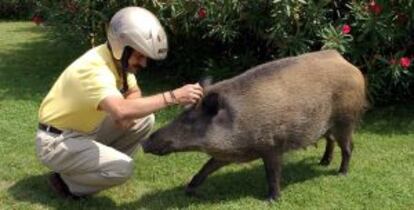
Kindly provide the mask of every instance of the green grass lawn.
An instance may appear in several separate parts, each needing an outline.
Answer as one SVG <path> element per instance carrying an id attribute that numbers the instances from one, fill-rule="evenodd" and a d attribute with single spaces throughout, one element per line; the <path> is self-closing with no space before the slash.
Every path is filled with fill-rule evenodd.
<path id="1" fill-rule="evenodd" d="M 200 189 L 204 198 L 200 199 L 186 197 L 183 192 L 185 185 L 208 158 L 205 154 L 197 153 L 183 153 L 160 157 L 145 155 L 140 150 L 135 159 L 136 165 L 133 178 L 123 185 L 100 193 L 86 200 L 80 201 L 67 201 L 56 198 L 47 186 L 46 177 L 49 171 L 36 160 L 34 139 L 37 123 L 37 109 L 42 99 L 62 69 L 86 49 L 74 43 L 56 43 L 45 36 L 45 29 L 28 22 L 0 22 L 0 209 L 179 209 L 183 208 L 196 209 L 414 209 L 414 104 L 409 104 L 377 109 L 368 112 L 355 136 L 355 148 L 348 176 L 335 176 L 340 162 L 339 148 L 336 148 L 333 162 L 328 168 L 317 165 L 324 148 L 322 141 L 317 148 L 311 148 L 286 154 L 283 169 L 282 196 L 278 203 L 269 204 L 263 200 L 266 194 L 266 184 L 263 166 L 260 161 L 226 167 L 211 176 Z M 139 79 L 144 92 L 149 93 L 168 87 L 165 83 L 155 83 L 144 77 Z M 157 126 L 161 125 L 173 117 L 177 112 L 177 108 L 173 108 L 157 113 Z"/>

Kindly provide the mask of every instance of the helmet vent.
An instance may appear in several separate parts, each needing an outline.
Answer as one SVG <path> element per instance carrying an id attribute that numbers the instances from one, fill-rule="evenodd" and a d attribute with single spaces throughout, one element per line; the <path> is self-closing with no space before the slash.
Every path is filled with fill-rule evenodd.
<path id="1" fill-rule="evenodd" d="M 167 52 L 168 49 L 166 48 L 161 48 L 163 49 L 159 49 L 158 52 L 159 53 L 163 53 Z"/>

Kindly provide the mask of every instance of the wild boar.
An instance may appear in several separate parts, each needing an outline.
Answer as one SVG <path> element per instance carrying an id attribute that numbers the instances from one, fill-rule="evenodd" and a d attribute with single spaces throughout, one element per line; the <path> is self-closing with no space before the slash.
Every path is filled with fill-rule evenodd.
<path id="1" fill-rule="evenodd" d="M 275 200 L 280 196 L 280 187 L 282 156 L 284 152 L 301 148 L 314 144 L 323 136 L 327 140 L 326 149 L 319 164 L 329 166 L 336 141 L 341 150 L 342 161 L 338 173 L 347 174 L 352 151 L 352 134 L 367 104 L 365 82 L 362 73 L 354 66 L 348 62 L 337 52 L 333 50 L 326 50 L 278 60 L 260 65 L 249 70 L 238 76 L 211 85 L 205 86 L 203 99 L 195 105 L 186 109 L 167 125 L 154 132 L 143 144 L 144 151 L 158 155 L 164 155 L 172 152 L 187 151 L 199 151 L 209 154 L 211 158 L 192 179 L 185 189 L 187 194 L 194 194 L 197 187 L 202 184 L 209 174 L 230 163 L 251 161 L 259 158 L 263 159 L 268 185 L 268 199 Z"/>

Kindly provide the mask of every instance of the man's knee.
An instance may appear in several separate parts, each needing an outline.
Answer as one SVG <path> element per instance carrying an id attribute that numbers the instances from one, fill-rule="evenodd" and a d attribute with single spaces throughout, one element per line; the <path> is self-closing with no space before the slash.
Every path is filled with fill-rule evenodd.
<path id="1" fill-rule="evenodd" d="M 111 161 L 110 165 L 104 170 L 101 171 L 101 175 L 103 176 L 115 184 L 120 184 L 124 182 L 130 178 L 133 174 L 134 164 L 133 159 L 132 159 L 126 155 L 125 156 L 116 160 Z"/>
<path id="2" fill-rule="evenodd" d="M 63 179 L 68 186 L 71 192 L 76 195 L 87 195 L 91 194 L 122 184 L 130 178 L 133 174 L 134 164 L 133 160 L 129 156 L 119 152 L 120 153 L 115 153 L 103 155 L 100 160 L 102 163 L 96 171 L 91 171 L 88 173 L 67 173 L 61 174 Z"/>

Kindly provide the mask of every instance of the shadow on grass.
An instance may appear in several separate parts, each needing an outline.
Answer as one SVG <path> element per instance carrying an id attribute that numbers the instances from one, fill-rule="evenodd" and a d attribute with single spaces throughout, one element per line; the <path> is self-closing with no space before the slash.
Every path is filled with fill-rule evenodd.
<path id="1" fill-rule="evenodd" d="M 40 204 L 44 206 L 49 208 L 60 209 L 106 209 L 111 210 L 116 209 L 116 205 L 110 198 L 97 196 L 92 197 L 88 199 L 79 201 L 75 201 L 65 200 L 57 197 L 49 188 L 47 181 L 47 177 L 48 173 L 43 175 L 40 175 L 27 177 L 19 181 L 8 189 L 8 193 L 16 200 L 22 202 L 28 202 L 32 204 Z"/>
<path id="2" fill-rule="evenodd" d="M 28 177 L 20 180 L 8 189 L 8 193 L 16 200 L 22 202 L 28 202 L 34 204 L 40 204 L 48 208 L 61 209 L 155 209 L 178 208 L 184 208 L 201 204 L 209 204 L 237 200 L 249 197 L 263 201 L 267 192 L 267 184 L 265 178 L 264 169 L 262 165 L 258 165 L 240 171 L 221 173 L 209 177 L 199 190 L 201 198 L 187 197 L 184 193 L 184 186 L 178 186 L 168 189 L 155 191 L 144 195 L 136 201 L 118 206 L 114 201 L 107 197 L 97 196 L 93 196 L 85 200 L 77 201 L 70 201 L 57 198 L 47 185 L 47 174 Z M 324 169 L 316 165 L 317 161 L 316 158 L 309 158 L 298 162 L 286 164 L 283 168 L 282 193 L 283 197 L 283 189 L 289 186 L 323 176 L 335 175 L 337 171 Z"/>
<path id="3" fill-rule="evenodd" d="M 414 133 L 414 103 L 410 104 L 398 105 L 377 108 L 373 110 L 368 111 L 364 116 L 362 123 L 359 130 L 365 132 L 373 133 L 382 135 L 399 134 L 401 135 Z"/>
<path id="4" fill-rule="evenodd" d="M 135 209 L 139 208 L 152 209 L 180 208 L 195 207 L 200 204 L 208 204 L 219 203 L 249 198 L 257 199 L 265 202 L 265 197 L 267 193 L 267 185 L 263 165 L 257 165 L 250 168 L 235 172 L 220 173 L 209 177 L 206 181 L 198 190 L 200 196 L 196 198 L 192 197 L 187 197 L 184 193 L 185 186 L 179 186 L 169 189 L 156 191 L 145 195 L 138 200 L 134 202 L 126 204 L 120 206 L 120 209 Z M 335 170 L 322 169 L 317 163 L 317 157 L 313 158 L 308 158 L 298 162 L 283 165 L 282 192 L 283 197 L 283 191 L 286 187 L 316 178 L 322 176 L 328 176 L 337 174 Z"/>

